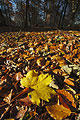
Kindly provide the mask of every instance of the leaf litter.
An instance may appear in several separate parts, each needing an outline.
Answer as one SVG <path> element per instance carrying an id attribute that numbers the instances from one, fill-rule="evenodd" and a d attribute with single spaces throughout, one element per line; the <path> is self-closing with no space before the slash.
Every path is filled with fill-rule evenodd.
<path id="1" fill-rule="evenodd" d="M 80 116 L 79 112 L 80 108 L 80 54 L 80 38 L 79 36 L 80 32 L 78 31 L 67 31 L 55 30 L 57 31 L 39 32 L 9 32 L 1 33 L 0 36 L 0 90 L 0 114 L 1 118 L 0 119 L 15 119 L 13 120 L 19 119 L 26 120 L 24 119 L 36 120 L 47 119 L 49 120 L 56 119 L 60 120 L 67 117 L 70 120 L 79 118 Z M 26 76 L 32 71 L 36 71 L 37 75 L 34 80 L 35 73 L 31 75 L 31 81 L 32 82 L 28 81 L 28 85 L 27 87 L 27 83 L 25 85 L 20 82 L 23 80 L 27 82 L 27 81 Z M 37 82 L 43 80 L 41 81 L 45 80 L 44 84 L 42 83 L 37 84 Z M 54 96 L 49 95 L 53 90 L 54 92 Z M 55 95 L 57 99 L 55 104 Z M 56 111 L 56 114 L 52 111 Z M 30 75 L 27 77 L 30 78 Z M 36 86 L 34 84 L 35 82 Z"/>

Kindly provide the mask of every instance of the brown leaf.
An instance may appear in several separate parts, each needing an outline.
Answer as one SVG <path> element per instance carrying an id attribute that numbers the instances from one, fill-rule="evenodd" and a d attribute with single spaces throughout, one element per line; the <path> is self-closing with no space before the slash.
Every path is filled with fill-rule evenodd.
<path id="1" fill-rule="evenodd" d="M 59 120 L 63 120 L 61 119 L 68 117 L 66 116 L 70 116 L 71 112 L 71 110 L 66 108 L 62 105 L 52 105 L 50 106 L 46 106 L 46 108 L 48 112 L 54 119 Z"/>
<path id="2" fill-rule="evenodd" d="M 59 95 L 59 101 L 65 108 L 70 109 L 68 105 L 67 105 L 69 102 L 65 100 L 62 96 Z"/>
<path id="3" fill-rule="evenodd" d="M 72 61 L 73 56 L 68 54 L 66 54 L 62 57 L 66 58 L 66 60 L 68 60 Z"/>
<path id="4" fill-rule="evenodd" d="M 19 118 L 23 118 L 25 114 L 26 110 L 27 112 L 27 107 L 25 108 L 20 110 L 17 115 L 16 118 L 18 119 Z"/>
<path id="5" fill-rule="evenodd" d="M 33 103 L 32 102 L 29 96 L 26 97 L 18 100 L 24 104 L 24 105 L 29 106 Z"/>
<path id="6" fill-rule="evenodd" d="M 25 54 L 21 55 L 24 57 L 22 58 L 27 58 L 29 56 Z"/>

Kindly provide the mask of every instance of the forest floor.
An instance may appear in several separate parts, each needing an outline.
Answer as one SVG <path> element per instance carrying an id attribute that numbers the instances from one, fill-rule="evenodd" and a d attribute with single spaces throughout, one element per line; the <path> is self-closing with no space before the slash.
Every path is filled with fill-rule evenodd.
<path id="1" fill-rule="evenodd" d="M 0 119 L 3 120 L 55 120 L 53 119 L 60 120 L 80 120 L 80 32 L 78 31 L 67 31 L 59 30 L 39 32 L 20 32 L 22 31 L 16 32 L 5 32 L 5 29 L 0 35 Z"/>
<path id="2" fill-rule="evenodd" d="M 13 26 L 11 27 L 7 26 L 3 26 L 1 27 L 0 25 L 0 33 L 7 32 L 16 32 L 20 31 L 27 32 L 35 32 L 48 31 L 55 30 L 55 28 L 52 29 L 51 27 L 33 27 L 35 26 L 31 27 L 28 27 L 26 28 L 18 26 Z"/>
<path id="3" fill-rule="evenodd" d="M 56 28 L 48 26 L 42 26 L 40 27 L 35 25 L 32 27 L 28 27 L 26 28 L 18 26 L 0 26 L 0 33 L 7 32 L 17 32 L 21 31 L 26 32 L 45 32 L 54 30 L 58 30 L 58 28 Z M 80 25 L 73 25 L 75 26 L 71 26 L 63 28 L 64 31 L 68 31 L 71 30 L 76 31 L 80 31 Z M 62 30 L 62 29 L 61 28 L 61 30 Z"/>

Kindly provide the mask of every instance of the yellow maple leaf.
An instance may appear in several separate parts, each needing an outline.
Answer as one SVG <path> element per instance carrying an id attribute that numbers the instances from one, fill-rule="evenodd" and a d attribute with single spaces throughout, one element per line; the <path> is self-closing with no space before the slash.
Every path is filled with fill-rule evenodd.
<path id="1" fill-rule="evenodd" d="M 28 88 L 30 87 L 31 88 L 35 85 L 37 81 L 38 73 L 35 71 L 32 70 L 30 71 L 26 74 L 26 77 L 23 77 L 21 80 L 21 85 Z"/>
<path id="2" fill-rule="evenodd" d="M 51 97 L 51 95 L 55 95 L 56 93 L 53 89 L 48 86 L 51 82 L 52 80 L 52 79 L 51 75 L 47 74 L 40 74 L 38 77 L 38 73 L 34 70 L 32 70 L 28 72 L 26 76 L 27 77 L 22 78 L 21 81 L 22 86 L 29 88 L 32 88 L 34 90 L 31 92 L 27 94 L 30 95 L 31 95 L 32 102 L 38 105 L 40 104 L 40 99 L 44 100 L 48 102 L 49 102 L 49 100 Z"/>

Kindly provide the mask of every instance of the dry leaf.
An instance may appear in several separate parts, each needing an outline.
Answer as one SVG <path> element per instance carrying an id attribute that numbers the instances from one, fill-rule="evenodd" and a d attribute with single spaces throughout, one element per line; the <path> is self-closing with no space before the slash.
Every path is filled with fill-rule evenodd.
<path id="1" fill-rule="evenodd" d="M 41 57 L 38 59 L 37 58 L 37 63 L 40 67 L 41 66 L 45 65 L 45 59 Z"/>
<path id="2" fill-rule="evenodd" d="M 23 76 L 21 73 L 22 72 L 19 72 L 15 74 L 15 78 L 17 81 L 21 79 Z"/>
<path id="3" fill-rule="evenodd" d="M 62 65 L 62 69 L 69 74 L 72 72 L 72 68 L 67 65 L 63 66 Z"/>
<path id="4" fill-rule="evenodd" d="M 19 118 L 23 118 L 27 110 L 27 106 L 25 109 L 21 109 L 17 114 L 16 118 L 19 119 Z"/>
<path id="5" fill-rule="evenodd" d="M 21 103 L 27 106 L 29 106 L 33 103 L 32 102 L 29 96 L 26 97 L 18 100 L 21 102 L 23 102 Z"/>
<path id="6" fill-rule="evenodd" d="M 67 91 L 63 89 L 64 90 L 57 90 L 57 92 L 61 98 L 61 95 L 63 95 L 65 100 L 61 101 L 63 100 L 60 99 L 61 104 L 63 104 L 63 101 L 64 101 L 68 102 L 65 104 L 69 105 L 67 104 L 71 105 L 70 104 L 74 107 L 76 108 L 75 100 L 74 99 L 72 95 L 73 94 L 69 94 L 71 93 Z M 69 102 L 70 102 L 70 103 L 69 104 Z"/>
<path id="7" fill-rule="evenodd" d="M 64 82 L 68 84 L 68 85 L 75 86 L 73 82 L 68 78 L 69 79 L 65 79 Z"/>
<path id="8" fill-rule="evenodd" d="M 46 108 L 48 112 L 51 116 L 52 117 L 56 120 L 63 120 L 61 119 L 68 117 L 66 116 L 70 116 L 71 112 L 71 110 L 66 108 L 62 105 L 53 105 L 49 106 L 46 106 Z"/>
<path id="9" fill-rule="evenodd" d="M 4 98 L 4 101 L 8 103 L 9 105 L 11 101 L 12 93 L 13 89 L 12 88 L 8 96 Z"/>

